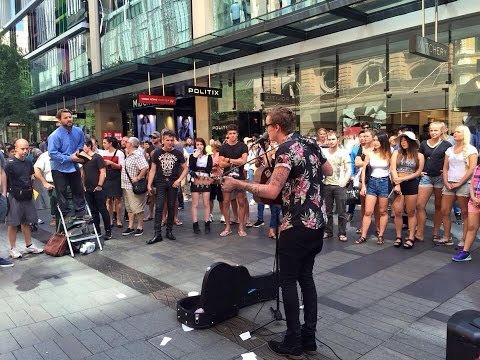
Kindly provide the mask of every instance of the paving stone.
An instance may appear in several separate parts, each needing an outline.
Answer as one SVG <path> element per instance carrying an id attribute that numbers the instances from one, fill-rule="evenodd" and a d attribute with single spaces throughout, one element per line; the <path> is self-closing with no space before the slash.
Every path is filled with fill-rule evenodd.
<path id="1" fill-rule="evenodd" d="M 179 324 L 177 321 L 175 312 L 165 312 L 163 309 L 162 311 L 158 311 L 141 315 L 133 316 L 125 320 L 147 336 L 153 336 L 160 333 L 167 331 L 179 326 Z"/>
<path id="2" fill-rule="evenodd" d="M 172 359 L 146 341 L 144 340 L 139 340 L 132 342 L 123 346 L 132 354 L 137 354 L 138 358 L 144 360 L 168 360 Z"/>
<path id="3" fill-rule="evenodd" d="M 64 316 L 64 318 L 74 325 L 78 329 L 83 331 L 84 330 L 89 329 L 95 326 L 95 323 L 85 316 L 80 312 L 69 314 L 68 314 Z"/>
<path id="4" fill-rule="evenodd" d="M 375 311 L 392 317 L 406 322 L 409 323 L 416 321 L 422 315 L 416 316 L 410 315 L 381 305 L 377 304 L 376 304 L 369 307 L 369 310 Z"/>
<path id="5" fill-rule="evenodd" d="M 133 355 L 125 348 L 123 346 L 119 346 L 111 349 L 105 352 L 105 353 L 110 359 L 115 360 L 131 360 Z M 138 354 L 135 354 L 134 358 L 138 360 Z"/>
<path id="6" fill-rule="evenodd" d="M 344 335 L 350 338 L 358 341 L 364 344 L 374 347 L 379 346 L 382 342 L 382 340 L 378 339 L 360 331 L 345 326 L 337 323 L 329 328 L 334 331 Z"/>
<path id="7" fill-rule="evenodd" d="M 437 360 L 444 359 L 444 356 L 440 357 L 418 349 L 408 345 L 402 342 L 397 341 L 395 338 L 384 343 L 383 346 L 387 348 L 395 351 L 410 357 L 414 359 L 423 360 Z"/>
<path id="8" fill-rule="evenodd" d="M 112 347 L 99 336 L 94 332 L 90 329 L 81 332 L 75 335 L 75 336 L 90 352 L 94 354 L 103 352 L 112 348 Z"/>
<path id="9" fill-rule="evenodd" d="M 77 333 L 80 331 L 66 319 L 63 317 L 58 317 L 51 319 L 47 320 L 47 323 L 53 327 L 59 334 L 60 336 L 64 336 Z"/>
<path id="10" fill-rule="evenodd" d="M 30 307 L 30 303 L 29 305 L 21 296 L 17 295 L 13 296 L 10 296 L 3 299 L 9 306 L 12 310 L 14 312 L 21 310 L 23 310 Z"/>
<path id="11" fill-rule="evenodd" d="M 6 313 L 13 312 L 13 310 L 4 299 L 0 298 L 0 316 L 4 315 L 1 313 Z M 0 327 L 1 325 L 1 320 L 0 322 Z"/>
<path id="12" fill-rule="evenodd" d="M 6 313 L 0 313 L 0 332 L 4 330 L 7 330 L 15 327 L 16 326 L 15 324 Z"/>
<path id="13" fill-rule="evenodd" d="M 62 350 L 54 341 L 48 341 L 36 345 L 34 346 L 35 348 L 41 355 L 45 360 L 69 360 L 69 358 Z"/>
<path id="14" fill-rule="evenodd" d="M 363 315 L 383 322 L 394 326 L 400 328 L 404 328 L 409 327 L 410 323 L 391 316 L 387 314 L 382 313 L 369 309 L 363 309 L 365 310 L 361 310 L 361 314 Z"/>
<path id="15" fill-rule="evenodd" d="M 345 319 L 341 320 L 340 324 L 363 333 L 371 336 L 377 339 L 385 341 L 391 337 L 392 333 L 384 331 L 372 326 L 364 324 L 362 322 L 354 320 L 350 318 Z"/>
<path id="16" fill-rule="evenodd" d="M 16 360 L 43 360 L 43 358 L 33 346 L 30 347 L 26 347 L 18 350 L 16 350 L 12 353 L 14 354 Z"/>
<path id="17" fill-rule="evenodd" d="M 74 359 L 81 359 L 88 356 L 93 355 L 75 336 L 71 335 L 66 336 L 62 337 L 56 339 L 55 342 L 69 358 Z"/>
<path id="18" fill-rule="evenodd" d="M 92 308 L 94 309 L 90 309 L 82 311 L 81 314 L 82 314 L 92 322 L 96 325 L 103 325 L 108 324 L 114 321 L 114 320 L 105 314 L 105 312 L 97 308 Z"/>
<path id="19" fill-rule="evenodd" d="M 33 318 L 34 321 L 37 322 L 45 320 L 52 318 L 51 314 L 48 313 L 42 306 L 38 305 L 32 305 L 28 310 L 28 315 Z"/>
<path id="20" fill-rule="evenodd" d="M 0 354 L 0 360 L 16 360 L 14 355 L 12 354 L 14 353 L 8 352 L 10 353 Z"/>
<path id="21" fill-rule="evenodd" d="M 445 356 L 445 347 L 446 343 L 444 343 L 443 339 L 434 339 L 434 337 L 429 337 L 424 334 L 419 333 L 418 331 L 412 330 L 409 333 L 407 328 L 400 333 L 395 335 L 394 339 L 397 341 L 433 355 L 440 357 Z"/>
<path id="22" fill-rule="evenodd" d="M 365 315 L 361 313 L 357 313 L 348 318 L 351 320 L 356 321 L 357 321 L 368 326 L 370 326 L 378 329 L 387 333 L 393 334 L 399 331 L 401 327 L 387 323 L 375 318 L 368 316 L 368 314 Z"/>
<path id="23" fill-rule="evenodd" d="M 56 330 L 49 324 L 45 321 L 41 321 L 33 324 L 28 325 L 28 326 L 33 332 L 41 341 L 45 341 L 52 340 L 60 336 Z"/>
<path id="24" fill-rule="evenodd" d="M 132 325 L 125 320 L 120 320 L 112 323 L 109 325 L 121 334 L 130 341 L 132 341 L 144 338 L 144 334 Z"/>
<path id="25" fill-rule="evenodd" d="M 22 348 L 31 346 L 41 342 L 42 340 L 39 339 L 28 326 L 23 326 L 12 329 L 9 330 L 10 333 L 15 339 Z"/>
<path id="26" fill-rule="evenodd" d="M 221 339 L 221 340 L 213 344 L 209 344 L 208 348 L 201 348 L 194 352 L 190 353 L 180 359 L 185 360 L 220 360 L 231 359 L 244 353 L 245 349 L 232 342 L 225 339 Z"/>
<path id="27" fill-rule="evenodd" d="M 351 338 L 345 336 L 335 331 L 328 329 L 323 329 L 320 338 L 324 338 L 341 346 L 359 354 L 363 355 L 365 354 L 374 348 L 374 346 L 368 345 L 360 342 Z"/>
<path id="28" fill-rule="evenodd" d="M 41 304 L 41 305 L 53 318 L 65 315 L 70 313 L 60 304 L 62 303 L 52 302 L 46 302 Z"/>
<path id="29" fill-rule="evenodd" d="M 109 325 L 106 325 L 102 326 L 98 326 L 91 329 L 107 343 L 112 347 L 116 347 L 124 344 L 129 342 L 129 340 L 111 326 Z"/>
<path id="30" fill-rule="evenodd" d="M 21 326 L 30 324 L 35 322 L 28 314 L 25 310 L 19 310 L 8 314 L 10 318 L 16 326 Z"/>
<path id="31" fill-rule="evenodd" d="M 13 336 L 7 331 L 5 330 L 0 332 L 0 337 L 1 341 L 0 342 L 0 354 L 2 354 L 10 352 L 16 350 L 20 348 L 20 346 Z"/>
<path id="32" fill-rule="evenodd" d="M 360 360 L 383 360 L 387 359 L 390 360 L 411 360 L 411 357 L 407 356 L 396 351 L 390 349 L 383 346 L 379 346 L 374 349 L 360 358 Z"/>
<path id="33" fill-rule="evenodd" d="M 84 359 L 87 360 L 109 360 L 113 359 L 106 354 L 106 353 L 99 353 L 95 354 Z"/>
<path id="34" fill-rule="evenodd" d="M 118 309 L 117 304 L 106 304 L 98 307 L 96 308 L 100 311 L 106 315 L 106 316 L 114 321 L 117 320 L 121 320 L 126 318 L 130 316 Z"/>

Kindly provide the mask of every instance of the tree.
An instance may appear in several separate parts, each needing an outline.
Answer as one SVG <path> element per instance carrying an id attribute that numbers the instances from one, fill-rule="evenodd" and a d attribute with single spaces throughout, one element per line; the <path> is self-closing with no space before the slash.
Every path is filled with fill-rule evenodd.
<path id="1" fill-rule="evenodd" d="M 29 133 L 32 131 L 35 123 L 33 114 L 30 112 L 31 108 L 31 104 L 29 100 L 30 90 L 30 79 L 28 69 L 28 63 L 17 50 L 15 47 L 1 44 L 0 47 L 0 124 L 1 128 L 5 128 L 7 122 L 14 122 L 23 123 L 27 126 L 25 130 Z"/>

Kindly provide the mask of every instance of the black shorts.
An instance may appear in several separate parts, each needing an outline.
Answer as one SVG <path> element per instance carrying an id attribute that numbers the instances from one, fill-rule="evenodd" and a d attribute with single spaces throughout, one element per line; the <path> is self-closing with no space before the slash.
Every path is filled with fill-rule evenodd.
<path id="1" fill-rule="evenodd" d="M 407 181 L 401 182 L 400 185 L 402 195 L 417 195 L 418 193 L 419 184 L 420 180 L 419 178 L 415 178 Z"/>
<path id="2" fill-rule="evenodd" d="M 210 200 L 212 201 L 216 199 L 220 202 L 223 202 L 223 195 L 221 187 L 221 185 L 217 184 L 212 184 L 210 190 Z"/>

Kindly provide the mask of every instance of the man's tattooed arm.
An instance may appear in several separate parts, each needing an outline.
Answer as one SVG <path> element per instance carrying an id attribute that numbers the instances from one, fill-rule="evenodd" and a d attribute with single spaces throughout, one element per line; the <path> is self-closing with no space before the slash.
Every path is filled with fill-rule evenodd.
<path id="1" fill-rule="evenodd" d="M 271 177 L 269 184 L 245 183 L 243 189 L 252 193 L 257 196 L 269 199 L 275 199 L 282 190 L 288 178 L 290 171 L 289 169 L 283 166 L 277 166 L 274 170 Z"/>

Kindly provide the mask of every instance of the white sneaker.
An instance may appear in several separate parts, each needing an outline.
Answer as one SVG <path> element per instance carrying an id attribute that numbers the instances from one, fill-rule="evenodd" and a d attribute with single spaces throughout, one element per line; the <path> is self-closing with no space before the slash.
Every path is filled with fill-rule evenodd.
<path id="1" fill-rule="evenodd" d="M 225 222 L 225 217 L 222 215 L 220 219 L 220 222 L 224 224 Z"/>
<path id="2" fill-rule="evenodd" d="M 270 209 L 270 206 L 269 205 L 265 205 L 265 209 Z"/>
<path id="3" fill-rule="evenodd" d="M 43 252 L 43 250 L 42 248 L 38 248 L 34 245 L 33 244 L 29 247 L 26 247 L 24 252 L 26 253 L 39 254 Z"/>
<path id="4" fill-rule="evenodd" d="M 22 253 L 19 252 L 18 249 L 14 248 L 10 250 L 10 256 L 14 259 L 20 258 L 22 257 Z"/>
<path id="5" fill-rule="evenodd" d="M 257 205 L 256 204 L 255 200 L 252 199 L 249 204 L 251 206 Z"/>
<path id="6" fill-rule="evenodd" d="M 214 222 L 214 219 L 213 214 L 210 214 L 209 219 L 210 222 Z"/>

